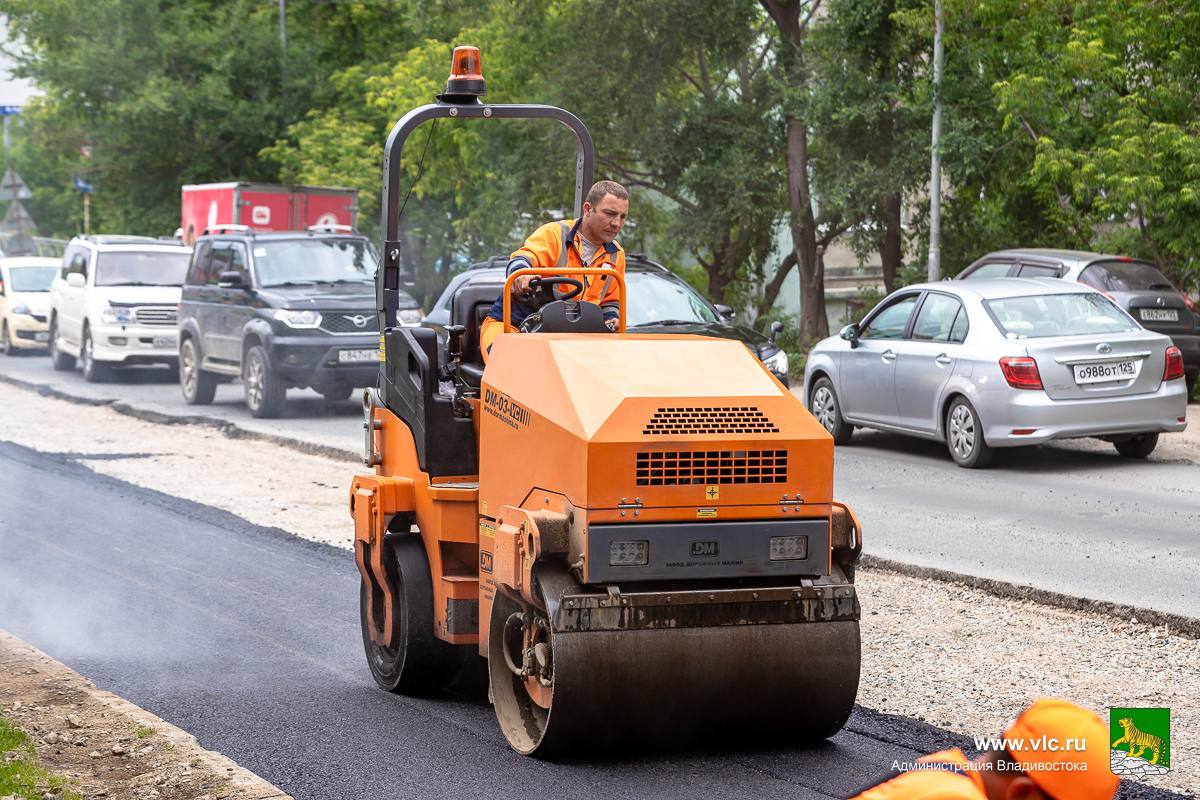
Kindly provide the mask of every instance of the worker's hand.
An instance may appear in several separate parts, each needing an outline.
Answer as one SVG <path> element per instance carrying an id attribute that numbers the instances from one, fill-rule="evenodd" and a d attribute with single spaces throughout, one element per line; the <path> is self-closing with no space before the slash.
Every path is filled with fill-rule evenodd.
<path id="1" fill-rule="evenodd" d="M 532 281 L 536 276 L 530 275 L 523 275 L 514 279 L 512 286 L 512 295 L 519 297 L 528 297 L 531 293 L 530 285 Z"/>
<path id="2" fill-rule="evenodd" d="M 606 319 L 605 323 L 609 330 L 615 332 L 619 329 L 619 319 Z"/>

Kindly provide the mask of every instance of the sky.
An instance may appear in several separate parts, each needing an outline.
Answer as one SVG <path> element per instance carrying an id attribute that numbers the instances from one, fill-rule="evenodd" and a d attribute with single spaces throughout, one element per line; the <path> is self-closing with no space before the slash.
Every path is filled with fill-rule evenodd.
<path id="1" fill-rule="evenodd" d="M 23 105 L 30 96 L 38 93 L 31 83 L 24 80 L 15 79 L 10 75 L 11 61 L 5 54 L 0 53 L 0 106 L 15 105 Z M 7 46 L 7 21 L 0 16 L 0 45 Z"/>

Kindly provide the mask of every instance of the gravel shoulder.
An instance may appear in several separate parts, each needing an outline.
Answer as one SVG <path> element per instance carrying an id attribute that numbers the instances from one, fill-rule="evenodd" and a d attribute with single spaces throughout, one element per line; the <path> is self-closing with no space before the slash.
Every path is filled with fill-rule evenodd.
<path id="1" fill-rule="evenodd" d="M 966 585 L 902 575 L 879 569 L 861 569 L 857 580 L 862 604 L 863 665 L 858 703 L 875 711 L 913 717 L 961 734 L 995 736 L 1033 699 L 1052 694 L 1091 708 L 1106 720 L 1109 706 L 1166 706 L 1172 708 L 1174 770 L 1153 787 L 1200 794 L 1200 740 L 1183 732 L 1200 730 L 1200 642 L 1167 627 L 1085 610 L 1071 610 L 995 595 Z M 0 383 L 0 407 L 6 409 L 0 437 L 40 451 L 67 454 L 98 473 L 230 511 L 248 521 L 349 550 L 353 538 L 346 497 L 351 475 L 359 468 L 349 461 L 297 452 L 274 443 L 232 438 L 214 430 L 186 425 L 158 425 L 132 418 L 105 407 L 79 406 Z"/>
<path id="2" fill-rule="evenodd" d="M 191 735 L 156 716 L 108 692 L 101 691 L 87 679 L 19 639 L 0 630 L 0 711 L 31 737 L 42 767 L 70 781 L 70 787 L 83 797 L 111 800 L 281 800 L 291 797 L 219 753 L 203 749 Z"/>

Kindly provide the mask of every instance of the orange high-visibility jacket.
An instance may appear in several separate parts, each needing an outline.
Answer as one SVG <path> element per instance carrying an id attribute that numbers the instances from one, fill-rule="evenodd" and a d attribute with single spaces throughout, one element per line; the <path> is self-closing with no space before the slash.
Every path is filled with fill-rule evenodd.
<path id="1" fill-rule="evenodd" d="M 519 269 L 543 267 L 551 268 L 562 267 L 613 268 L 624 276 L 625 268 L 625 253 L 616 241 L 600 246 L 589 264 L 584 265 L 578 244 L 579 220 L 545 223 L 531 234 L 522 246 L 513 252 L 508 263 L 507 275 Z M 619 315 L 619 294 L 615 279 L 609 278 L 592 279 L 586 281 L 585 289 L 578 299 L 597 304 L 602 308 L 606 319 L 616 319 Z M 532 309 L 514 301 L 511 305 L 512 325 L 519 325 Z M 504 297 L 500 295 L 489 311 L 488 317 L 502 322 Z"/>
<path id="2" fill-rule="evenodd" d="M 970 761 L 961 750 L 955 749 L 940 752 L 918 759 L 918 763 L 944 765 L 942 769 L 913 769 L 865 790 L 854 796 L 851 800 L 988 800 L 982 777 L 977 769 L 973 769 Z"/>

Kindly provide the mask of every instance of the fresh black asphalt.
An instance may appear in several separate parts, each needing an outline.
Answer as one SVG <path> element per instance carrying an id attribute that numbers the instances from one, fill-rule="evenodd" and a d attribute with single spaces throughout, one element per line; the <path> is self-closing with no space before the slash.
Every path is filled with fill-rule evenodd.
<path id="1" fill-rule="evenodd" d="M 488 705 L 444 698 L 418 699 L 386 694 L 375 688 L 364 663 L 358 625 L 356 569 L 348 552 L 249 524 L 229 513 L 101 476 L 74 461 L 77 454 L 45 454 L 0 441 L 0 625 L 92 680 L 195 735 L 204 747 L 222 752 L 301 800 L 512 796 L 573 798 L 841 798 L 885 772 L 894 760 L 909 761 L 918 754 L 967 743 L 964 738 L 909 719 L 857 709 L 848 727 L 827 743 L 809 748 L 744 749 L 722 741 L 708 749 L 553 763 L 517 756 L 506 745 Z M 1167 792 L 1138 790 L 1139 797 L 1174 797 Z M 237 464 L 230 464 L 229 480 L 237 480 Z M 1125 783 L 1122 796 L 1136 796 Z"/>

